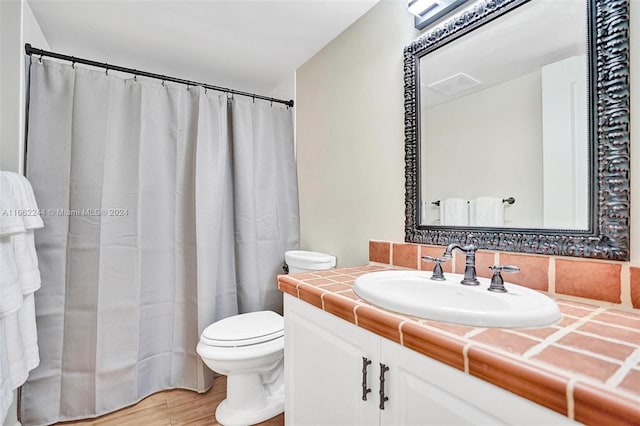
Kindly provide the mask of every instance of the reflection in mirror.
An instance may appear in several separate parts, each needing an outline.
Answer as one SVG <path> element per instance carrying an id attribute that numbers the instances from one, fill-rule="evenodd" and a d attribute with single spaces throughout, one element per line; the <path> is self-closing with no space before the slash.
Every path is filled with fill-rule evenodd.
<path id="1" fill-rule="evenodd" d="M 518 228 L 589 229 L 589 160 L 587 6 L 585 0 L 533 0 L 456 40 L 419 58 L 421 208 L 420 223 L 424 225 L 484 226 Z M 515 203 L 502 202 L 511 197 L 515 198 Z"/>
<path id="2" fill-rule="evenodd" d="M 404 49 L 405 165 L 405 241 L 424 244 L 472 243 L 482 249 L 621 260 L 629 260 L 630 159 L 629 150 L 629 0 L 478 0 L 467 9 L 421 36 Z M 515 203 L 502 203 L 512 197 Z"/>

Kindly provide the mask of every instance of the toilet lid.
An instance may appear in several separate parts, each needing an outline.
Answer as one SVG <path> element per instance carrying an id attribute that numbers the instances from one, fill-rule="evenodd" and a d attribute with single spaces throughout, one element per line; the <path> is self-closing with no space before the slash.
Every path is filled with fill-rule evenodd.
<path id="1" fill-rule="evenodd" d="M 200 341 L 210 346 L 227 347 L 246 346 L 253 345 L 273 340 L 284 335 L 284 322 L 283 317 L 272 311 L 259 311 L 229 317 L 216 322 L 208 326 L 203 332 Z"/>
<path id="2" fill-rule="evenodd" d="M 319 252 L 304 251 L 298 250 L 285 251 L 285 259 L 288 263 L 292 262 L 307 263 L 329 263 L 333 266 L 335 266 L 335 256 Z"/>

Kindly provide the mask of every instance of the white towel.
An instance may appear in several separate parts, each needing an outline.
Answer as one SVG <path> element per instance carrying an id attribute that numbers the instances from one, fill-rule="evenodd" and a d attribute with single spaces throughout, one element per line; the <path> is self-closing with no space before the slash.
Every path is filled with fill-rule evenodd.
<path id="1" fill-rule="evenodd" d="M 0 236 L 0 303 L 0 421 L 7 415 L 6 403 L 13 401 L 13 390 L 25 382 L 30 371 L 39 364 L 34 297 L 33 292 L 40 287 L 40 276 L 35 248 L 33 230 L 43 226 L 31 186 L 25 178 L 14 173 L 0 172 L 2 191 L 0 203 L 3 209 L 0 215 L 11 219 L 2 222 L 0 229 L 8 236 Z"/>
<path id="2" fill-rule="evenodd" d="M 28 370 L 27 361 L 25 357 L 25 347 L 21 329 L 21 314 L 19 311 L 11 314 L 0 319 L 0 327 L 3 327 L 5 340 L 3 343 L 7 345 L 2 349 L 6 351 L 8 362 L 8 371 L 9 383 L 12 389 L 15 389 L 25 382 L 28 376 L 29 368 Z"/>
<path id="3" fill-rule="evenodd" d="M 18 201 L 14 197 L 11 183 L 4 173 L 0 173 L 0 236 L 8 236 L 19 233 L 25 232 L 24 222 L 20 214 Z"/>
<path id="4" fill-rule="evenodd" d="M 446 226 L 469 226 L 469 217 L 468 204 L 465 200 L 458 198 L 447 198 L 440 201 L 440 224 Z"/>
<path id="5" fill-rule="evenodd" d="M 14 396 L 13 388 L 11 384 L 9 369 L 8 355 L 6 350 L 2 349 L 0 352 L 0 424 L 4 424 L 4 421 L 12 404 Z M 2 319 L 0 319 L 0 343 L 4 344 L 5 340 L 4 333 L 4 328 L 2 323 Z"/>
<path id="6" fill-rule="evenodd" d="M 426 224 L 427 222 L 427 210 L 428 206 L 427 201 L 421 201 L 420 204 L 420 220 L 419 224 Z"/>
<path id="7" fill-rule="evenodd" d="M 469 202 L 470 218 L 470 226 L 476 226 L 493 227 L 495 226 L 500 227 L 504 226 L 504 203 L 502 202 L 502 198 L 492 197 L 479 197 Z"/>
<path id="8" fill-rule="evenodd" d="M 19 281 L 21 288 L 21 295 L 26 295 L 31 294 L 40 288 L 41 282 L 40 272 L 38 266 L 38 261 L 35 246 L 33 230 L 29 230 L 25 233 L 15 235 L 11 237 L 13 241 L 13 253 Z"/>
<path id="9" fill-rule="evenodd" d="M 14 256 L 14 250 L 12 237 L 0 237 L 0 319 L 8 315 L 12 315 L 22 307 L 23 298 L 23 293 Z"/>
<path id="10" fill-rule="evenodd" d="M 15 193 L 17 192 L 16 200 L 21 208 L 26 211 L 26 214 L 22 217 L 25 229 L 30 230 L 42 228 L 44 224 L 38 212 L 39 212 L 32 186 L 26 177 L 15 173 L 7 172 L 3 172 L 4 175 L 9 178 Z"/>
<path id="11" fill-rule="evenodd" d="M 23 294 L 27 295 L 39 289 L 41 282 L 35 245 L 33 231 L 35 229 L 43 227 L 43 223 L 38 213 L 38 207 L 36 203 L 32 188 L 27 179 L 22 176 L 15 173 L 7 172 L 2 173 L 10 184 L 10 188 L 18 205 L 18 209 L 23 212 L 22 218 L 26 232 L 13 235 L 14 255 Z"/>
<path id="12" fill-rule="evenodd" d="M 33 293 L 25 296 L 22 307 L 19 311 L 20 330 L 22 338 L 24 354 L 24 362 L 28 371 L 29 371 L 35 368 L 39 365 L 39 349 L 37 343 L 37 334 L 35 308 L 35 298 Z"/>

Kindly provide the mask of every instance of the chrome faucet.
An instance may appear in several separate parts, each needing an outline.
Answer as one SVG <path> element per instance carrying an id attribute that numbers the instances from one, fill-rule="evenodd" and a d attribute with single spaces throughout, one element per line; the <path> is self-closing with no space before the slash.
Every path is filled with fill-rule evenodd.
<path id="1" fill-rule="evenodd" d="M 480 283 L 476 277 L 475 254 L 478 248 L 473 244 L 462 246 L 456 242 L 448 245 L 443 255 L 443 258 L 453 258 L 453 251 L 457 249 L 464 253 L 466 257 L 464 277 L 460 284 L 478 286 Z"/>

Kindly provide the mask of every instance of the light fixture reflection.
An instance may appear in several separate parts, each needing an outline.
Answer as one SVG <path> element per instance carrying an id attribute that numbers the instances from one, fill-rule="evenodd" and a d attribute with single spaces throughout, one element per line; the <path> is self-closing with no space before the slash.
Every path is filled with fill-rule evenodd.
<path id="1" fill-rule="evenodd" d="M 409 12 L 418 17 L 422 16 L 426 13 L 439 5 L 440 1 L 428 0 L 408 0 L 408 8 Z"/>

